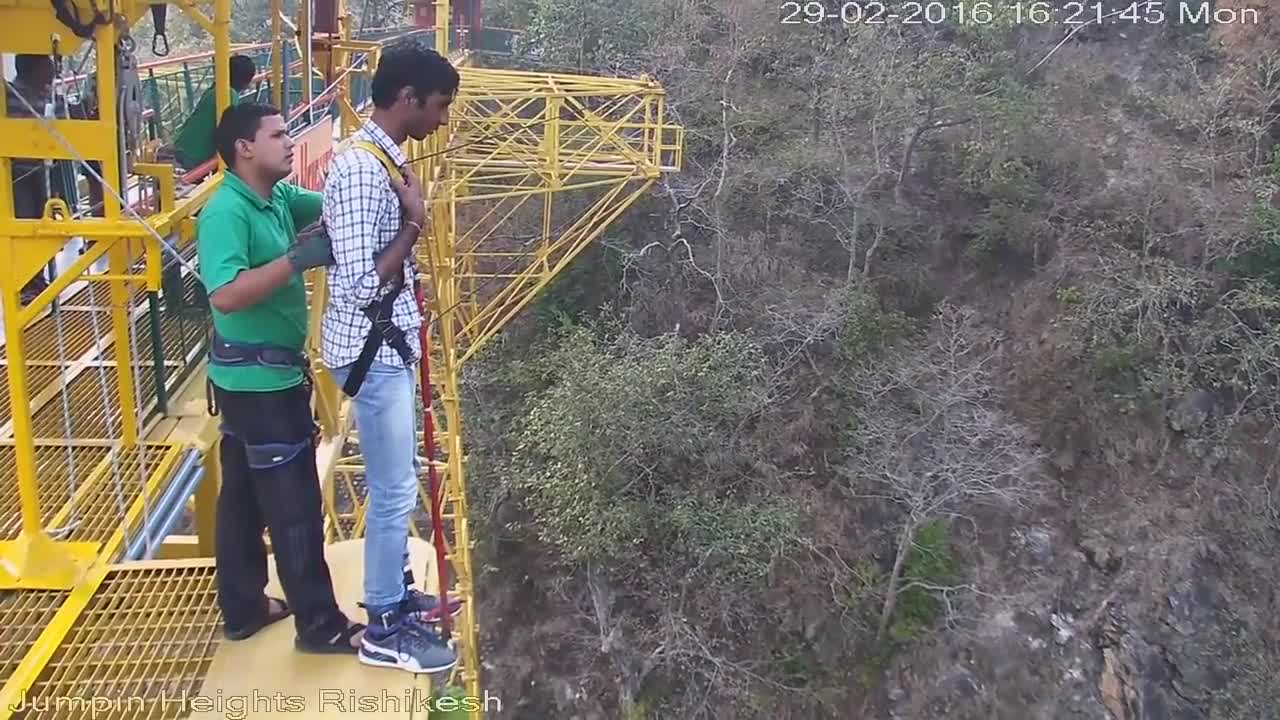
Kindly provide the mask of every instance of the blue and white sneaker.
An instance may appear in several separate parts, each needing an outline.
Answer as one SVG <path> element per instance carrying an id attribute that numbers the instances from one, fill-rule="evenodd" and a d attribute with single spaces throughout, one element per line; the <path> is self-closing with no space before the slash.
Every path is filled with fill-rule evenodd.
<path id="1" fill-rule="evenodd" d="M 397 611 L 385 612 L 379 617 L 371 617 L 369 625 L 364 634 L 358 655 L 360 662 L 373 666 L 397 668 L 411 672 L 432 674 L 448 671 L 456 665 L 458 658 L 441 637 L 425 625 Z"/>

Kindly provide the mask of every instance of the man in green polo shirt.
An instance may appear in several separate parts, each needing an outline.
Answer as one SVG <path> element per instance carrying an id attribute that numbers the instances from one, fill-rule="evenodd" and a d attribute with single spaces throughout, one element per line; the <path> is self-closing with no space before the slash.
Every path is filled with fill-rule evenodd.
<path id="1" fill-rule="evenodd" d="M 203 94 L 179 130 L 173 144 L 174 158 L 182 168 L 192 169 L 214 158 L 216 151 L 214 137 L 216 121 L 216 83 Z M 257 73 L 256 65 L 250 57 L 243 55 L 233 55 L 230 59 L 231 106 L 237 105 L 240 96 L 252 83 Z"/>
<path id="2" fill-rule="evenodd" d="M 311 408 L 311 390 L 304 352 L 308 320 L 303 271 L 333 264 L 328 237 L 320 230 L 297 230 L 317 223 L 321 214 L 321 195 L 281 181 L 291 173 L 294 145 L 278 108 L 247 102 L 226 109 L 215 133 L 217 148 L 228 168 L 221 185 L 198 217 L 196 240 L 200 274 L 211 304 L 214 334 L 208 368 L 210 391 L 223 418 L 220 454 L 222 477 L 217 509 L 216 552 L 218 597 L 228 639 L 245 639 L 266 625 L 294 613 L 298 649 L 313 652 L 356 653 L 364 626 L 350 622 L 337 606 L 324 553 L 322 504 L 315 455 L 316 427 Z M 267 563 L 263 529 L 270 531 L 278 571 L 287 601 L 266 597 Z"/>

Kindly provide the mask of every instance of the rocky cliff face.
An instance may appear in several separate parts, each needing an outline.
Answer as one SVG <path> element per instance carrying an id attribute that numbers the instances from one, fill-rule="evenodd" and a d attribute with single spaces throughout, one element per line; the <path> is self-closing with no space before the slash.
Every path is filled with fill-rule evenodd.
<path id="1" fill-rule="evenodd" d="M 1066 557 L 1052 565 L 1057 579 L 990 614 L 976 633 L 918 648 L 894 670 L 895 681 L 886 691 L 884 717 L 905 719 L 1018 717 L 1040 719 L 1093 718 L 1119 720 L 1202 720 L 1213 717 L 1262 717 L 1238 712 L 1250 708 L 1261 708 L 1249 687 L 1236 687 L 1236 699 L 1228 692 L 1251 659 L 1238 657 L 1250 644 L 1241 637 L 1246 627 L 1231 614 L 1229 594 L 1222 581 L 1221 554 L 1210 545 L 1190 543 L 1163 557 L 1123 556 L 1119 549 L 1088 544 L 1026 548 L 1028 564 L 1040 567 L 1049 551 Z M 1141 577 L 1143 568 L 1161 567 L 1168 575 L 1156 585 Z M 1122 557 L 1133 569 L 1121 569 Z"/>

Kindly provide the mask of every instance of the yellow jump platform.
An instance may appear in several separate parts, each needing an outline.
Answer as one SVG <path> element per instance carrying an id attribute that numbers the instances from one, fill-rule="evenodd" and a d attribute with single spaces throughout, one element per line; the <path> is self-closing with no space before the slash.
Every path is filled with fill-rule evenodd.
<path id="1" fill-rule="evenodd" d="M 313 655 L 295 652 L 293 618 L 284 619 L 242 642 L 226 641 L 216 604 L 215 569 L 211 558 L 135 562 L 105 568 L 91 586 L 70 593 L 50 591 L 0 594 L 0 684 L 14 674 L 32 646 L 47 645 L 52 653 L 30 690 L 17 693 L 0 705 L 0 717 L 18 720 L 150 720 L 258 718 L 429 718 L 424 701 L 446 678 L 362 665 L 354 655 Z M 364 612 L 356 605 L 362 595 L 363 539 L 326 545 L 337 601 L 352 620 L 364 622 Z M 426 591 L 435 593 L 434 549 L 425 540 L 408 539 L 415 574 Z M 273 558 L 269 562 L 268 593 L 282 598 Z"/>
<path id="2" fill-rule="evenodd" d="M 294 650 L 295 633 L 292 616 L 270 626 L 247 640 L 236 642 L 221 640 L 200 691 L 188 704 L 192 720 L 225 720 L 229 717 L 275 718 L 310 718 L 332 716 L 346 718 L 410 718 L 422 720 L 429 716 L 421 701 L 429 696 L 433 679 L 438 685 L 444 676 L 414 675 L 405 671 L 364 665 L 353 655 L 311 655 Z M 339 605 L 352 621 L 365 622 L 365 612 L 356 604 L 362 599 L 363 575 L 363 538 L 326 545 L 326 552 Z M 415 577 L 424 591 L 438 595 L 434 549 L 427 541 L 410 537 L 409 546 Z M 268 593 L 276 597 L 284 597 L 271 559 Z"/>

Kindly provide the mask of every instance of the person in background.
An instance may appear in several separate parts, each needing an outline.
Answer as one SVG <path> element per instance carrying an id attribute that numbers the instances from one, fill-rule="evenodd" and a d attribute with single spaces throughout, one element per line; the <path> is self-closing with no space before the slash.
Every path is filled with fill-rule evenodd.
<path id="1" fill-rule="evenodd" d="M 97 98 L 97 72 L 90 72 L 80 86 L 81 91 L 75 102 L 67 101 L 67 111 L 65 116 L 70 119 L 95 120 L 99 119 L 99 106 Z M 89 209 L 87 215 L 98 217 L 104 216 L 104 189 L 97 177 L 102 176 L 102 162 L 97 160 L 90 160 L 85 162 L 88 167 L 81 166 L 79 170 L 86 182 L 89 198 Z M 73 169 L 68 175 L 69 182 L 75 182 L 76 173 Z M 84 245 L 80 248 L 82 254 L 88 246 Z"/>
<path id="2" fill-rule="evenodd" d="M 320 653 L 357 653 L 364 625 L 350 622 L 337 605 L 325 556 L 322 500 L 315 453 L 318 432 L 311 409 L 312 390 L 304 346 L 309 326 L 304 271 L 333 263 L 325 232 L 305 229 L 321 218 L 322 196 L 283 181 L 292 171 L 294 145 L 280 111 L 268 105 L 245 103 L 227 108 L 215 130 L 216 146 L 229 171 L 198 217 L 196 239 L 199 272 L 212 308 L 213 337 L 209 352 L 208 385 L 223 419 L 220 455 L 222 473 L 216 517 L 217 595 L 228 639 L 244 640 L 266 625 L 295 613 L 296 649 Z M 269 531 L 286 602 L 263 594 L 268 578 L 263 528 Z"/>
<path id="3" fill-rule="evenodd" d="M 448 121 L 448 108 L 459 85 L 459 73 L 440 54 L 411 45 L 385 50 L 372 78 L 373 113 L 369 122 L 351 136 L 352 147 L 332 159 L 325 185 L 324 222 L 331 239 L 336 264 L 328 270 L 329 299 L 323 318 L 323 362 L 353 401 L 353 413 L 365 462 L 368 499 L 366 518 L 364 602 L 369 624 L 359 656 L 362 663 L 422 673 L 444 672 L 456 664 L 456 655 L 428 624 L 444 616 L 437 598 L 414 589 L 408 554 L 408 523 L 419 497 L 415 367 L 421 354 L 418 331 L 423 321 L 415 301 L 412 250 L 423 231 L 426 209 L 422 190 L 400 147 L 409 137 L 422 140 Z M 451 601 L 448 612 L 455 615 L 462 606 Z M 380 318 L 375 327 L 369 315 Z"/>
<path id="4" fill-rule="evenodd" d="M 214 158 L 216 154 L 214 131 L 218 121 L 216 110 L 216 82 L 201 97 L 177 133 L 172 148 L 175 161 L 183 168 L 191 170 Z M 231 107 L 240 102 L 240 94 L 249 88 L 257 74 L 257 67 L 250 57 L 237 54 L 230 58 Z"/>
<path id="5" fill-rule="evenodd" d="M 213 159 L 217 153 L 214 136 L 217 123 L 215 83 L 206 90 L 178 131 L 173 145 L 159 152 L 158 159 L 165 160 L 171 158 L 180 168 L 191 170 Z M 240 101 L 240 95 L 251 86 L 257 74 L 257 68 L 251 57 L 238 54 L 229 59 L 229 69 L 231 92 L 229 107 L 235 107 Z M 166 256 L 163 260 L 162 283 L 166 306 L 178 308 L 187 305 L 181 267 L 173 258 Z M 197 285 L 194 301 L 196 308 L 207 308 L 208 300 Z"/>
<path id="6" fill-rule="evenodd" d="M 11 118 L 33 118 L 32 109 L 43 116 L 49 112 L 51 103 L 57 105 L 51 109 L 55 118 L 92 119 L 97 118 L 97 108 L 88 103 L 65 105 L 62 98 L 53 98 L 53 84 L 57 74 L 57 68 L 51 55 L 20 54 L 15 57 L 15 78 L 6 87 L 6 113 Z M 15 218 L 32 219 L 42 217 L 48 198 L 64 197 L 64 184 L 75 182 L 76 170 L 72 161 L 56 161 L 49 167 L 40 159 L 13 159 L 11 167 L 12 171 Z M 21 290 L 23 304 L 31 303 L 50 283 L 43 268 Z M 90 195 L 90 204 L 101 205 L 103 189 L 98 179 L 82 167 Z M 87 161 L 89 167 L 101 175 L 101 162 Z"/>
<path id="7" fill-rule="evenodd" d="M 15 59 L 15 79 L 6 84 L 6 114 L 11 118 L 30 118 L 44 115 L 52 98 L 52 86 L 56 69 L 52 56 L 19 53 Z M 15 217 L 22 219 L 41 218 L 46 203 L 51 194 L 44 159 L 15 159 L 10 162 L 13 181 L 13 201 Z M 22 302 L 27 305 L 49 285 L 43 268 L 26 283 L 21 291 Z M 18 96 L 26 100 L 25 105 Z"/>

